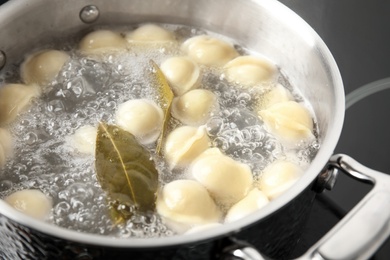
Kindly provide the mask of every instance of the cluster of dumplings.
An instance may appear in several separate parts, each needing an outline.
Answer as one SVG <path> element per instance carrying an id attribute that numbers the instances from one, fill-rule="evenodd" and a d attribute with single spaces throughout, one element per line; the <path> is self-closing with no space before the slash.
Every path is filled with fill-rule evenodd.
<path id="1" fill-rule="evenodd" d="M 6 84 L 0 88 L 0 167 L 4 166 L 7 160 L 12 156 L 13 150 L 13 138 L 8 128 L 19 116 L 27 111 L 33 100 L 39 98 L 49 83 L 53 81 L 57 76 L 65 63 L 69 61 L 70 57 L 66 52 L 57 50 L 42 50 L 27 56 L 20 67 L 20 71 L 21 83 L 14 83 Z M 9 204 L 19 211 L 35 218 L 43 220 L 48 219 L 52 208 L 52 199 L 39 190 L 31 189 L 17 191 L 3 199 Z"/>
<path id="2" fill-rule="evenodd" d="M 39 98 L 49 83 L 55 80 L 65 63 L 69 61 L 70 57 L 66 52 L 55 50 L 42 50 L 27 56 L 20 68 L 20 74 L 22 83 L 16 83 L 6 84 L 0 88 L 0 167 L 4 166 L 7 160 L 12 156 L 13 150 L 13 138 L 8 128 L 19 116 L 27 111 L 33 100 Z M 48 220 L 52 207 L 52 199 L 39 190 L 33 189 L 27 189 L 14 192 L 5 198 L 5 201 L 16 209 L 28 215 L 41 220 Z"/>
<path id="3" fill-rule="evenodd" d="M 278 160 L 267 166 L 259 180 L 254 180 L 251 168 L 247 165 L 224 154 L 217 147 L 212 147 L 205 125 L 211 116 L 219 111 L 218 97 L 211 91 L 202 88 L 202 70 L 209 68 L 217 68 L 232 85 L 247 88 L 263 86 L 265 84 L 274 84 L 277 74 L 277 67 L 265 58 L 251 55 L 241 56 L 231 43 L 208 35 L 200 35 L 185 40 L 180 46 L 181 55 L 166 59 L 159 66 L 167 79 L 174 95 L 170 114 L 182 124 L 169 133 L 164 142 L 163 155 L 172 173 L 179 172 L 185 173 L 186 179 L 175 180 L 161 187 L 158 193 L 156 207 L 158 212 L 169 226 L 179 233 L 190 233 L 227 222 L 235 221 L 256 211 L 277 197 L 292 185 L 303 173 L 301 167 L 287 160 Z M 24 84 L 12 84 L 4 86 L 0 89 L 0 126 L 8 124 L 18 115 L 24 111 L 33 98 L 37 98 L 47 85 L 54 80 L 63 66 L 70 58 L 66 52 L 54 50 L 44 50 L 29 56 L 21 66 L 21 76 Z M 276 84 L 273 88 L 264 94 L 255 111 L 264 122 L 268 130 L 287 144 L 313 139 L 313 121 L 310 113 L 304 106 L 294 101 L 290 92 L 280 84 Z M 147 24 L 129 32 L 123 33 L 107 30 L 97 30 L 86 35 L 79 43 L 79 50 L 84 55 L 98 55 L 105 53 L 131 50 L 132 44 L 140 44 L 154 49 L 154 44 L 178 43 L 174 33 L 154 24 Z M 163 111 L 154 100 L 144 99 L 133 99 L 119 105 L 114 116 L 116 124 L 136 137 L 141 144 L 148 146 L 155 143 L 161 134 L 164 117 Z M 4 199 L 17 209 L 39 218 L 46 218 L 52 201 L 37 191 L 20 191 Z M 88 125 L 80 128 L 69 139 L 75 149 L 84 154 L 94 155 L 97 127 Z M 7 154 L 11 149 L 7 141 L 10 134 L 0 127 L 0 163 L 4 163 Z M 30 208 L 35 208 L 42 212 L 38 213 Z M 38 202 L 41 207 L 31 206 Z"/>
<path id="4" fill-rule="evenodd" d="M 9 125 L 20 115 L 26 111 L 34 99 L 38 98 L 41 95 L 43 88 L 47 83 L 55 78 L 65 62 L 70 58 L 66 53 L 61 51 L 48 50 L 46 51 L 41 51 L 32 55 L 28 56 L 21 66 L 20 71 L 22 83 L 9 83 L 1 86 L 0 91 L 0 167 L 4 166 L 6 160 L 12 156 L 12 137 L 8 129 Z"/>

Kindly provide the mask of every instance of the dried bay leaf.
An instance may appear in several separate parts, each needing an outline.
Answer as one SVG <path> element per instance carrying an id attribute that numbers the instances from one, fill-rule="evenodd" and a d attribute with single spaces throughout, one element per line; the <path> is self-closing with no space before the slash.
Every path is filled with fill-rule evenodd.
<path id="1" fill-rule="evenodd" d="M 164 116 L 162 130 L 158 140 L 156 150 L 157 154 L 161 154 L 161 150 L 162 146 L 167 130 L 168 125 L 171 117 L 170 111 L 172 102 L 174 95 L 165 76 L 157 64 L 152 60 L 150 62 L 151 64 L 156 88 L 158 92 L 158 102 L 164 113 Z"/>
<path id="2" fill-rule="evenodd" d="M 95 154 L 95 165 L 98 180 L 102 188 L 108 195 L 111 204 L 116 205 L 125 205 L 129 207 L 135 206 L 136 209 L 143 212 L 155 209 L 156 194 L 158 187 L 158 172 L 148 150 L 141 146 L 132 134 L 114 125 L 108 125 L 104 123 L 100 123 L 98 129 Z M 116 223 L 122 222 L 132 215 L 113 207 L 112 215 Z"/>

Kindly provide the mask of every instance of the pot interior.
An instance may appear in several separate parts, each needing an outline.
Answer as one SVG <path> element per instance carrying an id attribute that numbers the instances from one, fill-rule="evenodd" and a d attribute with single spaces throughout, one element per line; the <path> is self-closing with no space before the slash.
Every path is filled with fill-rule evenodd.
<path id="1" fill-rule="evenodd" d="M 107 238 L 85 234 L 77 234 L 76 239 L 74 232 L 66 230 L 33 220 L 11 210 L 4 203 L 0 203 L 0 213 L 21 223 L 42 231 L 71 240 L 77 240 L 97 244 L 137 247 L 180 244 L 212 237 L 232 232 L 271 214 L 287 203 L 312 183 L 333 152 L 341 131 L 344 114 L 344 95 L 342 81 L 336 64 L 329 50 L 317 34 L 297 15 L 276 0 L 259 0 L 255 1 L 239 0 L 192 1 L 174 0 L 115 0 L 111 1 L 97 0 L 92 3 L 100 10 L 100 15 L 96 22 L 89 24 L 84 23 L 79 17 L 80 11 L 92 2 L 86 0 L 63 1 L 59 0 L 39 0 L 35 1 L 13 0 L 0 7 L 0 50 L 6 54 L 6 65 L 4 70 L 19 66 L 25 54 L 48 43 L 61 41 L 69 36 L 82 35 L 100 26 L 123 26 L 148 22 L 189 25 L 205 29 L 232 38 L 245 48 L 261 53 L 276 63 L 291 84 L 300 89 L 301 93 L 312 105 L 318 124 L 321 147 L 305 175 L 287 192 L 260 211 L 239 221 L 201 233 L 179 238 L 172 237 L 163 240 L 153 239 L 148 245 L 138 240 L 121 240 L 111 241 Z"/>

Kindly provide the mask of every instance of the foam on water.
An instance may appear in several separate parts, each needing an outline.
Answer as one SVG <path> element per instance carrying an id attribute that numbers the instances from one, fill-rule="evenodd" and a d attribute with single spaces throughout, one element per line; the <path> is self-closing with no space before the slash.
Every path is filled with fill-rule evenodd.
<path id="1" fill-rule="evenodd" d="M 11 127 L 15 140 L 15 156 L 4 168 L 1 175 L 0 190 L 0 197 L 4 197 L 14 191 L 27 188 L 39 189 L 53 198 L 54 206 L 50 220 L 54 224 L 78 231 L 122 237 L 159 237 L 175 234 L 165 226 L 159 216 L 153 213 L 142 215 L 135 213 L 126 223 L 116 226 L 112 224 L 109 213 L 109 207 L 122 207 L 122 205 L 107 205 L 106 196 L 100 187 L 94 171 L 94 157 L 80 154 L 65 140 L 83 125 L 96 125 L 100 121 L 114 124 L 114 114 L 118 105 L 130 99 L 146 98 L 155 100 L 157 95 L 151 84 L 149 59 L 153 59 L 159 65 L 164 59 L 180 54 L 176 45 L 156 45 L 156 48 L 135 47 L 131 51 L 99 56 L 84 57 L 75 50 L 69 51 L 71 59 L 64 67 L 56 80 L 46 87 L 42 98 L 35 100 L 31 108 L 13 123 Z M 203 68 L 202 88 L 211 90 L 218 96 L 220 108 L 207 122 L 206 128 L 213 146 L 220 148 L 226 154 L 249 165 L 256 179 L 267 163 L 284 156 L 287 152 L 278 141 L 265 130 L 259 118 L 251 109 L 256 101 L 256 97 L 264 90 L 232 87 L 225 79 L 221 71 Z M 161 184 L 167 183 L 179 175 L 171 174 L 165 162 L 160 158 L 155 158 L 159 170 Z M 309 162 L 318 149 L 318 143 L 314 142 L 312 146 L 295 151 L 299 162 Z M 187 27 L 169 27 L 182 39 L 195 35 L 204 33 L 204 31 Z M 0 77 L 0 83 L 14 77 L 14 72 Z M 180 124 L 174 120 L 175 126 Z"/>

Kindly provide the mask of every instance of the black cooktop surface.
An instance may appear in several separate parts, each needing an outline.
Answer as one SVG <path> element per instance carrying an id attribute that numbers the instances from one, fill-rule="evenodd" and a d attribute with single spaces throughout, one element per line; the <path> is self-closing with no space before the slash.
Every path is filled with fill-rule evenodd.
<path id="1" fill-rule="evenodd" d="M 390 1 L 384 0 L 290 0 L 280 0 L 286 5 L 295 11 L 314 28 L 328 46 L 338 65 L 343 79 L 346 95 L 363 86 L 378 80 L 390 77 Z M 389 158 L 390 140 L 389 136 L 390 130 L 389 114 L 390 108 L 390 90 L 385 90 L 362 99 L 347 110 L 342 134 L 335 152 L 347 154 L 368 167 L 389 174 L 390 172 L 390 162 Z M 323 232 L 331 227 L 363 197 L 370 189 L 369 185 L 362 184 L 345 176 L 340 175 L 334 189 L 317 199 L 312 212 L 312 216 L 300 245 L 303 248 L 319 238 Z M 388 240 L 375 255 L 372 259 L 390 259 L 390 240 Z"/>

